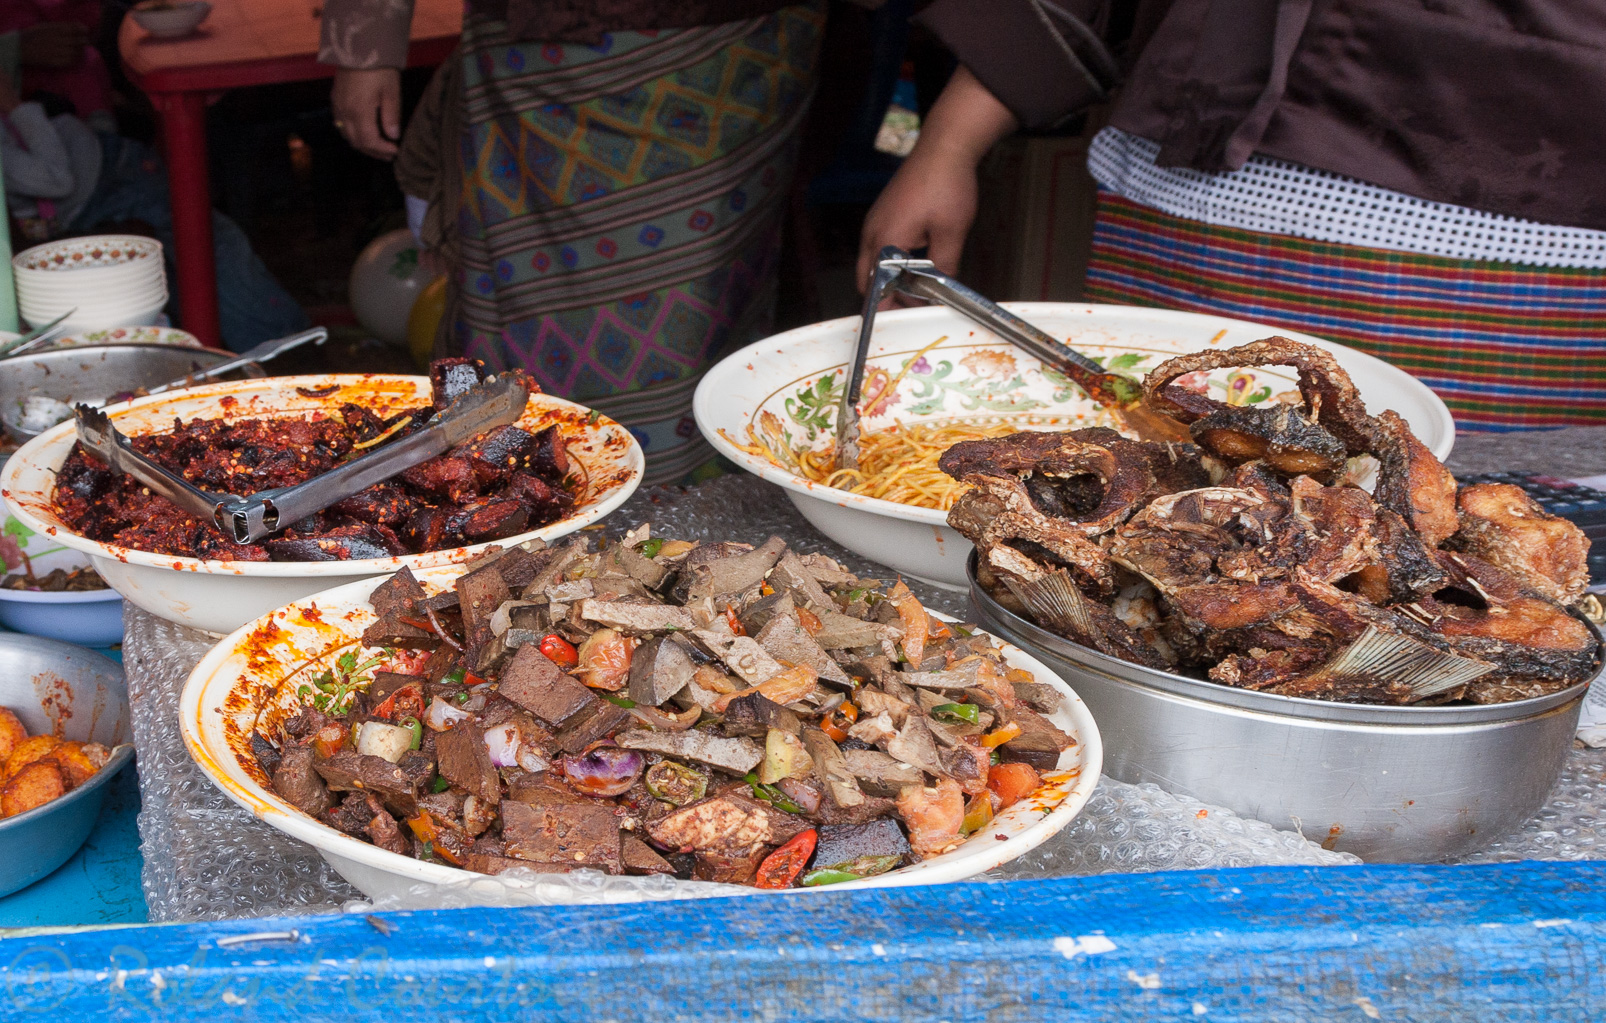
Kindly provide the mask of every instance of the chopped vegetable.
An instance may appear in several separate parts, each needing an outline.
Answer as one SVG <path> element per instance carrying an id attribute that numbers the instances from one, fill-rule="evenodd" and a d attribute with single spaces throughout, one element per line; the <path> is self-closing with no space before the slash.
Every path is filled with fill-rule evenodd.
<path id="1" fill-rule="evenodd" d="M 650 559 L 656 557 L 660 552 L 664 546 L 666 541 L 661 538 L 652 538 L 643 542 L 638 548 L 640 553 L 645 557 Z"/>
<path id="2" fill-rule="evenodd" d="M 788 777 L 803 778 L 812 774 L 814 765 L 801 739 L 796 734 L 771 727 L 766 734 L 765 758 L 759 769 L 759 780 L 766 785 L 774 784 Z"/>
<path id="3" fill-rule="evenodd" d="M 795 803 L 781 790 L 773 785 L 762 783 L 756 773 L 750 771 L 744 779 L 749 785 L 755 799 L 767 802 L 784 811 L 800 814 L 804 812 L 802 807 Z"/>
<path id="4" fill-rule="evenodd" d="M 747 631 L 740 621 L 733 606 L 726 605 L 723 612 L 723 616 L 733 635 L 738 636 L 747 636 Z"/>
<path id="5" fill-rule="evenodd" d="M 888 594 L 888 598 L 897 610 L 904 630 L 903 643 L 904 660 L 914 666 L 920 665 L 923 660 L 930 619 L 926 611 L 901 578 Z"/>
<path id="6" fill-rule="evenodd" d="M 982 792 L 972 797 L 967 807 L 960 831 L 962 835 L 969 836 L 989 824 L 995 816 L 993 802 L 995 795 L 990 792 Z"/>
<path id="7" fill-rule="evenodd" d="M 798 834 L 780 846 L 760 863 L 753 886 L 764 889 L 785 889 L 790 887 L 805 868 L 817 845 L 818 835 L 817 830 L 809 829 Z"/>
<path id="8" fill-rule="evenodd" d="M 715 712 L 723 713 L 733 699 L 753 693 L 759 693 L 774 702 L 782 705 L 798 701 L 813 691 L 817 682 L 817 675 L 809 665 L 799 664 L 769 678 L 757 685 L 734 694 L 723 696 L 714 701 Z"/>
<path id="9" fill-rule="evenodd" d="M 431 787 L 432 793 L 439 793 L 447 791 L 451 786 L 450 781 L 444 777 L 437 776 Z"/>
<path id="10" fill-rule="evenodd" d="M 633 700 L 626 697 L 616 695 L 612 693 L 603 692 L 598 694 L 604 699 L 611 703 L 622 708 L 629 709 L 634 709 L 638 704 Z"/>
<path id="11" fill-rule="evenodd" d="M 1000 727 L 982 736 L 980 742 L 983 747 L 991 749 L 1008 742 L 1020 736 L 1022 732 L 1021 726 L 1017 723 L 1011 722 Z"/>
<path id="12" fill-rule="evenodd" d="M 372 720 L 362 723 L 358 731 L 355 747 L 360 754 L 380 757 L 392 763 L 397 763 L 413 746 L 415 732 L 410 728 Z"/>
<path id="13" fill-rule="evenodd" d="M 834 869 L 820 869 L 805 874 L 801 880 L 801 885 L 807 887 L 833 884 L 860 879 L 859 876 L 845 871 Z"/>
<path id="14" fill-rule="evenodd" d="M 421 749 L 423 725 L 416 717 L 409 716 L 398 722 L 399 726 L 408 730 L 411 736 L 409 750 L 416 750 Z"/>
<path id="15" fill-rule="evenodd" d="M 797 614 L 802 628 L 812 636 L 818 636 L 824 629 L 824 624 L 818 616 L 806 608 L 796 608 Z"/>
<path id="16" fill-rule="evenodd" d="M 645 784 L 648 791 L 654 798 L 668 802 L 678 807 L 694 802 L 703 798 L 707 790 L 707 776 L 692 768 L 674 761 L 665 760 L 654 765 L 646 771 Z"/>
<path id="17" fill-rule="evenodd" d="M 931 711 L 932 716 L 942 720 L 975 724 L 980 721 L 980 709 L 976 704 L 962 703 L 945 703 L 933 707 Z"/>
<path id="18" fill-rule="evenodd" d="M 1001 808 L 1007 808 L 1037 789 L 1043 784 L 1037 771 L 1030 764 L 1018 763 L 1002 763 L 991 768 L 988 779 L 988 787 L 999 796 L 1002 804 Z"/>
<path id="19" fill-rule="evenodd" d="M 573 787 L 588 795 L 607 797 L 620 795 L 629 789 L 641 775 L 645 767 L 645 757 L 641 752 L 609 746 L 603 746 L 581 755 L 563 757 L 557 762 L 563 773 Z"/>
<path id="20" fill-rule="evenodd" d="M 584 641 L 577 653 L 578 666 L 573 673 L 586 685 L 596 689 L 616 691 L 624 687 L 628 679 L 631 658 L 636 641 L 608 627 L 595 632 Z"/>
<path id="21" fill-rule="evenodd" d="M 463 866 L 463 861 L 448 846 L 442 843 L 439 829 L 436 822 L 428 811 L 420 810 L 415 816 L 408 818 L 405 822 L 417 838 L 426 845 L 427 849 L 444 861 L 455 866 Z"/>
<path id="22" fill-rule="evenodd" d="M 443 676 L 442 681 L 447 683 L 460 684 L 464 682 L 465 674 L 465 668 L 459 667 Z"/>
<path id="23" fill-rule="evenodd" d="M 579 655 L 575 647 L 566 640 L 555 634 L 549 634 L 540 640 L 538 648 L 542 654 L 566 671 L 576 668 L 579 662 Z"/>

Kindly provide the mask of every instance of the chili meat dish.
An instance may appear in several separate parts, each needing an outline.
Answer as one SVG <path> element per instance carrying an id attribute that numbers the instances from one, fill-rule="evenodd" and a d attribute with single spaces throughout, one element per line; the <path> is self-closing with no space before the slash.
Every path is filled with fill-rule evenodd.
<path id="1" fill-rule="evenodd" d="M 150 492 L 131 476 L 114 472 L 76 445 L 58 474 L 53 497 L 60 519 L 89 539 L 143 551 L 226 561 L 326 561 L 388 557 L 439 550 L 505 538 L 563 518 L 576 502 L 568 481 L 571 465 L 557 424 L 531 434 L 514 426 L 499 427 L 450 452 L 420 464 L 289 527 L 261 544 L 240 544 L 211 523 Z M 242 495 L 302 483 L 426 425 L 430 417 L 480 381 L 479 365 L 463 358 L 432 363 L 432 404 L 384 418 L 351 402 L 313 418 L 203 419 L 176 421 L 172 432 L 131 438 L 140 453 L 208 492 Z"/>
<path id="2" fill-rule="evenodd" d="M 1131 662 L 1273 694 L 1349 702 L 1501 702 L 1555 693 L 1594 675 L 1601 658 L 1596 637 L 1573 608 L 1585 594 L 1589 541 L 1576 525 L 1547 513 L 1518 487 L 1496 484 L 1460 485 L 1393 410 L 1369 415 L 1349 377 L 1326 352 L 1281 337 L 1179 357 L 1158 366 L 1145 380 L 1146 404 L 1187 425 L 1194 444 L 1144 444 L 1106 429 L 1027 433 L 954 445 L 941 458 L 942 469 L 969 487 L 950 511 L 949 522 L 978 547 L 978 580 L 1000 603 L 1079 643 Z M 1231 406 L 1179 385 L 1178 380 L 1215 368 L 1289 364 L 1299 371 L 1298 391 L 1267 407 Z M 1354 483 L 1362 466 L 1376 467 L 1371 493 Z"/>
<path id="3" fill-rule="evenodd" d="M 665 541 L 642 528 L 594 552 L 582 536 L 552 548 L 535 541 L 481 559 L 447 591 L 429 596 L 406 569 L 372 591 L 377 620 L 339 661 L 298 691 L 302 707 L 280 725 L 259 727 L 250 737 L 259 766 L 279 796 L 332 827 L 396 853 L 482 872 L 598 870 L 613 874 L 662 874 L 770 888 L 819 885 L 871 876 L 953 849 L 1004 809 L 1036 792 L 1075 741 L 1048 718 L 1059 708 L 1060 692 L 1007 665 L 987 637 L 929 614 L 907 586 L 858 578 L 827 557 L 795 553 L 778 537 L 759 545 Z"/>

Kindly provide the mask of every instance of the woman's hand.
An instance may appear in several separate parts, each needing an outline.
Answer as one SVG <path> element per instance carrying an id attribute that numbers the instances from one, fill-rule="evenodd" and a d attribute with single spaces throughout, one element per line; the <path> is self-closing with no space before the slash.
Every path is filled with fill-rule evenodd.
<path id="1" fill-rule="evenodd" d="M 400 70 L 393 68 L 353 69 L 341 68 L 336 74 L 331 96 L 335 126 L 352 146 L 365 154 L 381 160 L 392 160 L 397 153 L 401 132 L 401 108 Z"/>
<path id="2" fill-rule="evenodd" d="M 1017 119 L 962 65 L 929 113 L 914 150 L 873 205 L 863 225 L 857 270 L 861 292 L 868 284 L 880 248 L 892 244 L 908 250 L 925 247 L 929 258 L 944 272 L 957 273 L 963 245 L 977 210 L 977 167 L 991 146 L 1016 130 Z"/>

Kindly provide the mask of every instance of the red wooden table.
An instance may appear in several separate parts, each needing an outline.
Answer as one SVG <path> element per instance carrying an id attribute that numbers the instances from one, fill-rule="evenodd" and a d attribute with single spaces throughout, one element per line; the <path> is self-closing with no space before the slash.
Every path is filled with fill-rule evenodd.
<path id="1" fill-rule="evenodd" d="M 149 96 L 161 119 L 173 211 L 178 296 L 183 327 L 209 345 L 220 348 L 205 119 L 206 105 L 228 89 L 332 77 L 334 68 L 316 62 L 322 0 L 227 0 L 217 3 L 197 33 L 174 41 L 153 38 L 130 18 L 123 20 L 119 37 L 120 54 L 130 80 Z M 456 44 L 461 28 L 462 0 L 416 0 L 408 59 L 411 66 L 439 64 Z"/>

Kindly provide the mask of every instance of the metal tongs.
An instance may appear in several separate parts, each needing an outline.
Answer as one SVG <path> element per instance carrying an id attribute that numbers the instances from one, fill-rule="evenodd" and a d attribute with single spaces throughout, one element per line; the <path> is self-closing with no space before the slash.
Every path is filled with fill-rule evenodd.
<path id="1" fill-rule="evenodd" d="M 490 428 L 514 423 L 524 411 L 529 394 L 527 384 L 516 374 L 502 374 L 466 392 L 433 417 L 423 429 L 301 484 L 264 491 L 245 497 L 214 494 L 202 490 L 134 450 L 128 437 L 117 430 L 103 412 L 85 404 L 77 405 L 77 436 L 81 445 L 115 471 L 127 473 L 158 494 L 216 525 L 240 544 L 253 543 L 392 476 L 466 442 Z"/>
<path id="2" fill-rule="evenodd" d="M 837 468 L 858 468 L 860 428 L 859 403 L 874 321 L 879 304 L 891 293 L 899 292 L 948 306 L 990 330 L 1081 386 L 1095 402 L 1111 410 L 1132 433 L 1145 440 L 1179 440 L 1186 436 L 1174 422 L 1142 405 L 1142 385 L 1130 378 L 1109 371 L 940 270 L 928 259 L 917 259 L 893 245 L 883 248 L 867 292 L 854 359 L 838 415 L 835 455 Z"/>

